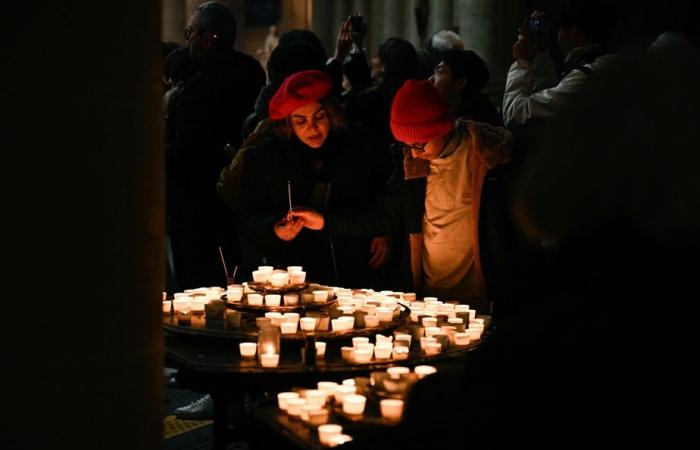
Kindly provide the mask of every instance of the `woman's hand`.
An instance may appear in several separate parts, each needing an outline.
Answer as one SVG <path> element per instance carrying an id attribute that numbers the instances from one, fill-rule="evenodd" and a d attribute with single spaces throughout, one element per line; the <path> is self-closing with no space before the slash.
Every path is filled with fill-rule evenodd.
<path id="1" fill-rule="evenodd" d="M 291 212 L 291 216 L 295 219 L 301 220 L 306 228 L 313 230 L 321 230 L 324 228 L 325 222 L 324 216 L 320 213 L 314 210 L 309 208 L 299 207 L 295 207 Z"/>
<path id="2" fill-rule="evenodd" d="M 383 236 L 379 237 L 375 237 L 371 240 L 370 251 L 372 256 L 371 257 L 368 264 L 371 269 L 377 270 L 383 267 L 390 260 L 392 245 L 392 240 L 391 236 Z"/>
<path id="3" fill-rule="evenodd" d="M 290 241 L 294 239 L 300 232 L 304 227 L 304 220 L 300 218 L 297 218 L 286 216 L 274 225 L 273 229 L 278 238 L 284 241 Z"/>

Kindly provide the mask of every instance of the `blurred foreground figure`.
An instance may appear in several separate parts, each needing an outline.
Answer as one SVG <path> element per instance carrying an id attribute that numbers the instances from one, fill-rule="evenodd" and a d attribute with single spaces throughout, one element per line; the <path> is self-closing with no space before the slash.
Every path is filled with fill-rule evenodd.
<path id="1" fill-rule="evenodd" d="M 470 442 L 470 448 L 528 446 L 559 448 L 599 445 L 602 441 L 628 448 L 662 442 L 665 448 L 680 447 L 694 429 L 679 402 L 697 399 L 697 334 L 693 311 L 700 252 L 700 94 L 697 86 L 700 58 L 697 47 L 684 45 L 625 58 L 624 63 L 591 81 L 546 135 L 541 151 L 525 168 L 514 207 L 523 232 L 555 252 L 557 263 L 551 273 L 551 284 L 534 303 L 523 305 L 513 322 L 499 325 L 495 335 L 481 346 L 464 366 L 441 372 L 418 383 L 408 402 L 404 421 L 391 440 L 396 448 L 426 448 Z M 638 95 L 650 86 L 655 88 L 651 95 Z"/>

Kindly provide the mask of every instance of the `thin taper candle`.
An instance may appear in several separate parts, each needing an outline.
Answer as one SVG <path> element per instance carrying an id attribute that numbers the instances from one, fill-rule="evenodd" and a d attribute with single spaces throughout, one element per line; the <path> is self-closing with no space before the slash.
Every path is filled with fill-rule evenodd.
<path id="1" fill-rule="evenodd" d="M 289 210 L 291 214 L 292 208 L 291 189 L 291 183 L 289 179 L 288 182 L 288 192 Z"/>

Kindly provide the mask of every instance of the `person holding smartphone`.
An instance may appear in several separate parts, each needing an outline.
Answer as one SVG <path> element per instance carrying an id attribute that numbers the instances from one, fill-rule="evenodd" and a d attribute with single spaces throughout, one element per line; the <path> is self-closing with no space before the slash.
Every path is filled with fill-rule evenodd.
<path id="1" fill-rule="evenodd" d="M 545 51 L 548 45 L 548 25 L 544 12 L 535 11 L 518 30 L 518 38 L 512 49 L 515 61 L 508 72 L 503 102 L 503 119 L 506 127 L 515 128 L 536 123 L 554 117 L 564 104 L 569 103 L 572 96 L 586 84 L 591 76 L 608 66 L 617 57 L 606 52 L 605 45 L 617 15 L 599 0 L 566 0 L 563 5 L 556 23 L 558 46 L 564 56 L 564 70 L 558 76 L 553 63 Z"/>

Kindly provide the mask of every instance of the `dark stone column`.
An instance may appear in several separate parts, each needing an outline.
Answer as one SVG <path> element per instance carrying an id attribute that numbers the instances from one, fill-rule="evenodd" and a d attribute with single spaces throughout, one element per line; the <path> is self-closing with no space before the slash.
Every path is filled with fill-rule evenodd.
<path id="1" fill-rule="evenodd" d="M 160 35 L 161 2 L 139 2 L 11 2 L 5 10 L 4 80 L 0 96 L 6 114 L 2 120 L 4 240 L 3 250 L 2 353 L 3 375 L 0 379 L 1 418 L 0 449 L 152 449 L 162 447 L 163 374 L 160 299 L 163 284 L 164 188 Z"/>

